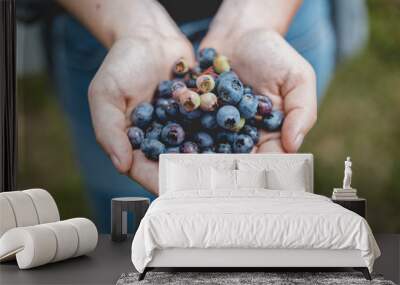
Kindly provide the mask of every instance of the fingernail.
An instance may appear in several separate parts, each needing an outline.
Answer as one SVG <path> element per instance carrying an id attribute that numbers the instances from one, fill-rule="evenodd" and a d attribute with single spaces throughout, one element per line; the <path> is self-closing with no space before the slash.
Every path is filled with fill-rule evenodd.
<path id="1" fill-rule="evenodd" d="M 115 155 L 111 155 L 111 159 L 113 163 L 116 167 L 118 170 L 120 167 L 120 161 Z"/>
<path id="2" fill-rule="evenodd" d="M 304 135 L 300 133 L 301 134 L 298 134 L 294 142 L 295 150 L 296 152 L 299 149 L 302 144 L 304 139 Z"/>

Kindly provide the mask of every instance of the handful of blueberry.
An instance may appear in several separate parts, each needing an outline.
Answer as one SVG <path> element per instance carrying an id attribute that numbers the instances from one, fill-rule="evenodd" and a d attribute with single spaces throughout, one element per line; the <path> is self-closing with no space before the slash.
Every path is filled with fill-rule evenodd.
<path id="1" fill-rule="evenodd" d="M 191 70 L 183 58 L 178 60 L 173 67 L 174 79 L 160 82 L 152 103 L 143 102 L 132 111 L 131 118 L 133 126 L 129 128 L 127 133 L 133 148 L 140 149 L 148 159 L 157 161 L 160 154 L 165 153 L 249 153 L 257 143 L 259 139 L 259 129 L 262 128 L 271 132 L 280 130 L 284 117 L 281 111 L 273 110 L 272 102 L 268 96 L 254 94 L 253 89 L 249 86 L 243 85 L 236 73 L 232 71 L 228 59 L 224 56 L 219 54 L 212 48 L 205 48 L 198 53 L 198 65 Z"/>

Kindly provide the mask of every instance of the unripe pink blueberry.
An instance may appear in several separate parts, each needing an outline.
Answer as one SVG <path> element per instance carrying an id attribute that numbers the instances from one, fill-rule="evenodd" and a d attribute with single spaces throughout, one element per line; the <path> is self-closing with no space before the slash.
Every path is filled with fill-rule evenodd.
<path id="1" fill-rule="evenodd" d="M 179 95 L 179 102 L 187 112 L 190 112 L 196 109 L 200 106 L 200 102 L 201 102 L 199 94 L 189 89 L 187 89 Z"/>
<path id="2" fill-rule="evenodd" d="M 189 71 L 189 66 L 187 62 L 184 58 L 181 58 L 177 60 L 174 65 L 173 71 L 176 75 L 180 75 L 181 76 L 185 74 Z"/>
<path id="3" fill-rule="evenodd" d="M 209 92 L 201 95 L 200 98 L 201 99 L 200 108 L 204 111 L 215 111 L 218 106 L 218 99 L 216 95 L 213 93 Z"/>
<path id="4" fill-rule="evenodd" d="M 215 86 L 215 82 L 213 77 L 211 75 L 205 74 L 200 76 L 199 76 L 196 81 L 197 88 L 203 93 L 205 93 L 209 92 L 213 90 Z"/>

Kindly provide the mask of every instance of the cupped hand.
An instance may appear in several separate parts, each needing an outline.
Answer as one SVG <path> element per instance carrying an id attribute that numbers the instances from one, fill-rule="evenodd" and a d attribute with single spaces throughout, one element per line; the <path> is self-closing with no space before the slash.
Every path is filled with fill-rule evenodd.
<path id="1" fill-rule="evenodd" d="M 168 79 L 174 62 L 181 57 L 185 57 L 190 62 L 194 61 L 193 49 L 190 43 L 179 32 L 171 33 L 167 36 L 158 33 L 152 30 L 147 30 L 142 36 L 138 35 L 120 39 L 113 44 L 106 57 L 90 85 L 88 95 L 92 120 L 97 140 L 111 159 L 118 171 L 128 175 L 151 192 L 158 194 L 158 163 L 146 159 L 140 150 L 133 151 L 127 135 L 127 129 L 131 125 L 130 116 L 131 112 L 139 103 L 151 100 L 158 83 L 162 80 Z"/>
<path id="2" fill-rule="evenodd" d="M 275 31 L 264 29 L 253 29 L 237 34 L 230 29 L 229 33 L 210 32 L 202 42 L 201 47 L 213 47 L 219 53 L 228 57 L 234 70 L 243 82 L 253 87 L 256 93 L 269 96 L 274 105 L 274 109 L 281 109 L 285 115 L 284 123 L 280 132 L 270 132 L 262 131 L 260 140 L 253 152 L 259 153 L 272 152 L 296 152 L 301 145 L 305 136 L 315 123 L 317 115 L 316 80 L 313 69 L 309 63 L 289 45 L 281 35 Z"/>

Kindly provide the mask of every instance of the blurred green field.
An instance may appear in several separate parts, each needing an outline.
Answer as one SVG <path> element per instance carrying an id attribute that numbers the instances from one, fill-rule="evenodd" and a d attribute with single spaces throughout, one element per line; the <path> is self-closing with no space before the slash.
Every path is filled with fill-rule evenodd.
<path id="1" fill-rule="evenodd" d="M 375 232 L 400 233 L 400 227 L 400 92 L 400 0 L 369 0 L 370 19 L 370 40 L 364 51 L 350 61 L 340 65 L 327 93 L 319 109 L 318 122 L 306 139 L 301 151 L 315 154 L 315 193 L 330 195 L 333 187 L 341 186 L 343 175 L 343 163 L 346 156 L 350 155 L 353 160 L 353 187 L 358 189 L 359 195 L 368 199 L 368 220 Z M 28 78 L 21 78 L 18 82 L 19 139 L 19 166 L 18 185 L 20 189 L 35 187 L 42 187 L 52 192 L 59 205 L 62 218 L 77 216 L 90 216 L 78 163 L 74 155 L 66 121 L 45 75 Z"/>

